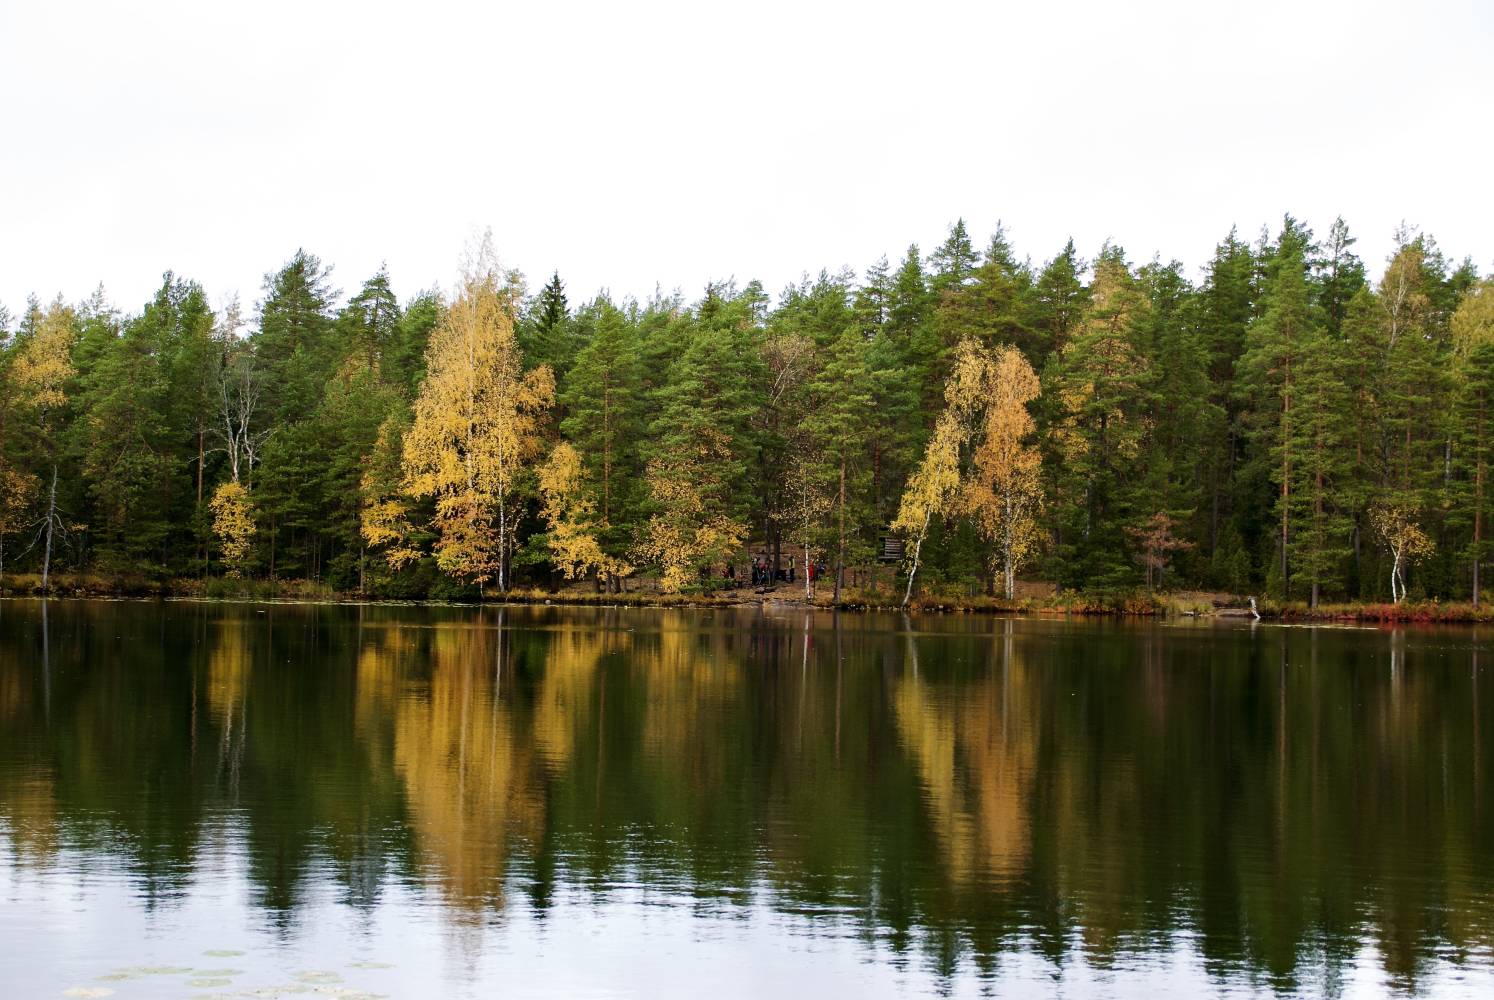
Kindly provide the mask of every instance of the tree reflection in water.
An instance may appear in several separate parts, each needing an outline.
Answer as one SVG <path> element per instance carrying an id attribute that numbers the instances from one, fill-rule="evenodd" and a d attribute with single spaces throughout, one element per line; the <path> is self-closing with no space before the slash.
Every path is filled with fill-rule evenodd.
<path id="1" fill-rule="evenodd" d="M 250 902 L 291 934 L 316 885 L 334 885 L 343 904 L 375 912 L 392 887 L 420 892 L 475 951 L 487 926 L 519 910 L 542 920 L 560 895 L 602 902 L 638 896 L 723 914 L 765 905 L 794 918 L 802 933 L 858 936 L 874 953 L 904 954 L 949 977 L 965 967 L 993 976 L 1016 954 L 1119 970 L 1136 958 L 1190 949 L 1217 980 L 1332 988 L 1371 947 L 1390 981 L 1413 988 L 1433 961 L 1486 969 L 1494 960 L 1494 834 L 1486 812 L 1488 697 L 1480 691 L 1484 636 L 1473 631 L 1176 627 L 977 618 L 837 616 L 826 613 L 427 608 L 6 601 L 0 615 L 0 865 L 40 879 L 61 851 L 127 869 L 145 906 L 168 906 L 226 847 L 242 852 Z"/>

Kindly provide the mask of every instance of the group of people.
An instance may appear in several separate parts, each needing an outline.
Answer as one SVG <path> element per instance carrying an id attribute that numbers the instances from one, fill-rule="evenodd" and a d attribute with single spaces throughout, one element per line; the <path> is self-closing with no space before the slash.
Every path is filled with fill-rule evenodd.
<path id="1" fill-rule="evenodd" d="M 779 582 L 792 584 L 796 582 L 798 571 L 796 556 L 790 556 L 786 566 L 780 565 L 775 568 L 774 561 L 764 554 L 756 554 L 752 559 L 750 580 L 753 587 L 772 586 Z M 824 560 L 810 560 L 806 567 L 809 581 L 812 583 L 826 575 L 826 568 Z M 738 579 L 734 564 L 727 563 L 722 578 L 733 583 Z"/>

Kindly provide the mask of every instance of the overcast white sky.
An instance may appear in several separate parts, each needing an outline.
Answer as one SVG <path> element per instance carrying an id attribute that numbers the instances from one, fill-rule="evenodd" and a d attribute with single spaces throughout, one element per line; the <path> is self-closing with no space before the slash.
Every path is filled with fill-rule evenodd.
<path id="1" fill-rule="evenodd" d="M 601 287 L 644 297 L 659 283 L 694 296 L 711 277 L 761 278 L 773 292 L 802 272 L 898 257 L 913 240 L 927 251 L 961 215 L 981 244 L 1001 218 L 1021 253 L 1043 261 L 1071 234 L 1088 257 L 1110 236 L 1141 261 L 1158 252 L 1197 268 L 1233 223 L 1249 237 L 1290 210 L 1322 232 L 1343 213 L 1376 273 L 1401 218 L 1433 234 L 1454 259 L 1470 253 L 1486 274 L 1494 260 L 1493 4 L 1490 0 L 1173 2 L 871 3 L 488 3 L 273 0 L 162 2 L 5 1 L 0 7 L 0 300 L 16 312 L 28 292 L 81 298 L 101 280 L 118 306 L 137 310 L 169 268 L 203 282 L 215 302 L 232 290 L 254 303 L 263 277 L 302 245 L 335 266 L 335 283 L 350 293 L 386 259 L 401 297 L 453 278 L 463 241 L 489 224 L 506 263 L 522 268 L 533 286 L 558 268 L 575 303 Z"/>

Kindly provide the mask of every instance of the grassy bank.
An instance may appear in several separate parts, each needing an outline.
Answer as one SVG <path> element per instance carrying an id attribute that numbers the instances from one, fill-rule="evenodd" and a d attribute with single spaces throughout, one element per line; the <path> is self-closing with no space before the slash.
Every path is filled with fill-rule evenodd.
<path id="1" fill-rule="evenodd" d="M 1477 607 L 1468 602 L 1409 601 L 1397 604 L 1378 602 L 1322 603 L 1315 609 L 1310 609 L 1305 602 L 1263 602 L 1261 609 L 1263 617 L 1296 622 L 1314 622 L 1435 623 L 1477 623 L 1494 621 L 1494 608 L 1485 603 Z"/>
<path id="2" fill-rule="evenodd" d="M 1213 617 L 1223 609 L 1242 609 L 1247 599 L 1235 595 L 1193 591 L 1151 594 L 1139 591 L 1114 594 L 1100 594 L 1027 587 L 1028 594 L 1012 600 L 981 595 L 928 593 L 915 595 L 904 610 L 900 592 L 884 587 L 845 589 L 839 608 L 854 611 L 909 611 L 925 613 L 1052 614 L 1096 616 Z M 246 601 L 279 600 L 353 601 L 383 597 L 340 592 L 316 581 L 211 578 L 156 580 L 143 576 L 65 573 L 52 575 L 50 593 L 56 597 L 187 597 Z M 761 604 L 833 608 L 830 587 L 822 588 L 812 601 L 806 601 L 801 586 L 783 586 L 763 592 L 747 588 L 667 595 L 645 586 L 623 593 L 602 593 L 581 585 L 552 591 L 545 588 L 515 588 L 502 597 L 505 602 L 580 606 L 675 607 L 719 608 Z M 1468 602 L 1411 601 L 1398 604 L 1379 602 L 1324 603 L 1311 610 L 1305 602 L 1285 602 L 1267 599 L 1258 602 L 1262 619 L 1292 622 L 1454 623 L 1494 622 L 1494 607 L 1487 603 L 1477 607 Z M 39 574 L 6 574 L 0 593 L 10 596 L 42 596 Z"/>
<path id="3" fill-rule="evenodd" d="M 1160 615 L 1169 610 L 1165 598 L 1138 593 L 1114 595 L 1056 592 L 1009 600 L 981 595 L 928 593 L 916 595 L 903 610 L 900 592 L 884 588 L 845 589 L 839 607 L 844 610 L 943 613 L 1031 613 L 1093 615 Z M 193 597 L 228 600 L 344 600 L 385 599 L 380 595 L 340 592 L 315 581 L 214 578 L 155 580 L 142 576 L 91 574 L 52 574 L 50 592 L 53 597 Z M 763 604 L 833 607 L 830 587 L 821 587 L 812 600 L 806 600 L 801 586 L 786 585 L 767 591 L 744 588 L 668 595 L 646 586 L 623 593 L 603 593 L 582 585 L 553 590 L 532 587 L 511 589 L 502 598 L 505 602 L 588 606 L 677 607 L 728 607 Z M 6 574 L 1 592 L 10 596 L 43 596 L 40 574 Z M 486 600 L 498 600 L 497 595 L 488 593 Z M 469 599 L 475 602 L 479 599 L 474 592 Z"/>

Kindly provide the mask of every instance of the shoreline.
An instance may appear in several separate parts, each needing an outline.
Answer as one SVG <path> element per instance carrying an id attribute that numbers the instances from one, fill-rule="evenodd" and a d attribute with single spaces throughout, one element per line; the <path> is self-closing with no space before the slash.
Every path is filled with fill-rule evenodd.
<path id="1" fill-rule="evenodd" d="M 204 600 L 231 603 L 300 603 L 474 606 L 497 604 L 544 606 L 719 609 L 762 607 L 871 613 L 982 614 L 1251 620 L 1244 598 L 1191 591 L 1110 595 L 1064 592 L 1009 601 L 994 597 L 930 594 L 915 598 L 905 607 L 884 593 L 846 592 L 838 606 L 822 595 L 810 602 L 790 588 L 762 591 L 743 589 L 705 594 L 665 594 L 643 590 L 624 593 L 518 588 L 501 595 L 485 595 L 480 598 L 392 597 L 336 591 L 304 581 L 249 581 L 241 588 L 226 586 L 223 581 L 155 581 L 88 574 L 56 574 L 49 594 L 42 591 L 35 574 L 7 574 L 0 595 L 7 598 Z M 1494 605 L 1463 602 L 1413 601 L 1397 604 L 1370 601 L 1326 603 L 1310 610 L 1305 603 L 1268 600 L 1260 601 L 1260 620 L 1285 623 L 1456 624 L 1494 623 Z"/>

